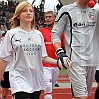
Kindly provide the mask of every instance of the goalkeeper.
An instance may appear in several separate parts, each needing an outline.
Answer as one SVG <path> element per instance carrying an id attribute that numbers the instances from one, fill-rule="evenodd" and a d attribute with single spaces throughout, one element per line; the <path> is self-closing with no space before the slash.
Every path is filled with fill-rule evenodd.
<path id="1" fill-rule="evenodd" d="M 74 95 L 76 99 L 88 99 L 88 97 L 90 94 L 95 73 L 96 69 L 96 65 L 97 67 L 99 64 L 98 60 L 97 62 L 99 56 L 98 53 L 99 53 L 98 50 L 99 50 L 97 46 L 99 45 L 97 40 L 99 39 L 99 35 L 98 37 L 97 35 L 99 31 L 97 33 L 96 26 L 98 26 L 99 27 L 97 24 L 99 15 L 97 17 L 97 14 L 99 14 L 99 11 L 95 11 L 97 10 L 94 8 L 91 9 L 88 5 L 90 1 L 88 0 L 76 0 L 78 1 L 72 4 L 63 6 L 58 13 L 58 14 L 55 21 L 54 26 L 52 30 L 52 39 L 54 46 L 56 49 L 56 54 L 58 58 L 58 65 L 60 69 L 67 69 L 68 67 L 68 73 L 73 89 Z M 64 32 L 66 48 L 66 54 L 64 51 L 61 47 L 61 43 L 60 36 L 62 32 L 63 30 Z M 90 2 L 94 2 L 94 0 L 93 1 Z M 63 65 L 60 65 L 61 64 Z"/>

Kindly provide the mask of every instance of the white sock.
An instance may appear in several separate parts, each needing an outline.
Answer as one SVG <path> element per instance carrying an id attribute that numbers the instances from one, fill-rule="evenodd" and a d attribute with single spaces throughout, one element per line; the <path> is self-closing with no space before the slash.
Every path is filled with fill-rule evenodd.
<path id="1" fill-rule="evenodd" d="M 50 94 L 46 94 L 44 97 L 44 99 L 52 99 L 52 96 Z"/>

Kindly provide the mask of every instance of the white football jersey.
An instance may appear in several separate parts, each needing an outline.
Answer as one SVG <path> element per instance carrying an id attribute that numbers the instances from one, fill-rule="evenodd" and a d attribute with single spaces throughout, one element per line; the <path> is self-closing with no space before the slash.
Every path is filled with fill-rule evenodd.
<path id="1" fill-rule="evenodd" d="M 19 27 L 17 27 L 17 28 L 9 30 L 6 34 L 4 40 L 3 39 L 3 44 L 1 50 L 0 56 L 3 60 L 11 62 L 9 70 L 10 74 L 10 79 L 11 89 L 12 93 L 13 93 L 17 92 L 22 91 L 30 93 L 44 89 L 44 83 L 42 62 L 42 58 L 46 56 L 47 56 L 46 50 L 43 37 L 40 31 L 36 30 L 33 30 L 29 32 L 29 33 L 23 30 Z"/>
<path id="2" fill-rule="evenodd" d="M 53 43 L 58 42 L 60 42 L 60 36 L 63 31 L 64 31 L 64 33 L 66 44 L 66 53 L 71 59 L 73 67 L 74 66 L 95 66 L 99 65 L 99 60 L 97 58 L 97 52 L 99 53 L 97 49 L 98 40 L 97 39 L 97 33 L 95 29 L 96 29 L 97 19 L 98 15 L 97 14 L 97 10 L 93 8 L 85 7 L 86 8 L 79 6 L 75 1 L 75 3 L 68 5 L 63 6 L 60 10 L 56 18 L 56 20 L 54 26 L 52 30 L 52 37 Z M 98 27 L 99 29 L 99 24 Z"/>
<path id="3" fill-rule="evenodd" d="M 2 47 L 3 37 L 4 39 L 3 35 L 0 39 L 0 51 Z M 9 62 L 5 70 L 6 71 L 4 72 L 9 71 Z"/>

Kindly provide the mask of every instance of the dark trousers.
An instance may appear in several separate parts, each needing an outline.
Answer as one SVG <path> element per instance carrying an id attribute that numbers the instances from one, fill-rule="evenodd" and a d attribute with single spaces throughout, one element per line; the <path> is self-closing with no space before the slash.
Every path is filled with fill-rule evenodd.
<path id="1" fill-rule="evenodd" d="M 4 75 L 4 79 L 5 80 L 1 81 L 1 87 L 4 88 L 10 88 L 9 75 L 9 71 L 4 72 L 4 73 L 3 77 Z"/>
<path id="2" fill-rule="evenodd" d="M 99 83 L 99 70 L 96 70 L 95 77 L 96 82 Z M 95 99 L 99 99 L 99 88 L 97 86 L 95 93 Z"/>
<path id="3" fill-rule="evenodd" d="M 95 92 L 95 99 L 99 99 L 99 89 L 98 86 Z"/>
<path id="4" fill-rule="evenodd" d="M 22 92 L 17 92 L 12 95 L 14 99 L 39 99 L 41 92 L 42 91 L 36 91 L 32 93 Z"/>

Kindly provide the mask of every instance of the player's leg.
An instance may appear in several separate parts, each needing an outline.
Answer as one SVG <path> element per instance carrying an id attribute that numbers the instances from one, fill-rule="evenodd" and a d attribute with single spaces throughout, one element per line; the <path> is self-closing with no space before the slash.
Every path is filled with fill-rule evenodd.
<path id="1" fill-rule="evenodd" d="M 96 68 L 92 67 L 91 69 L 91 67 L 79 66 L 72 66 L 69 70 L 69 77 L 72 84 L 74 95 L 76 98 L 77 99 L 88 99 L 88 95 L 89 95 L 91 90 L 94 77 L 95 71 Z"/>
<path id="2" fill-rule="evenodd" d="M 52 72 L 52 87 L 53 89 L 58 80 L 59 74 L 59 68 L 57 67 L 53 67 Z"/>
<path id="3" fill-rule="evenodd" d="M 99 99 L 99 70 L 96 70 L 95 77 L 95 79 L 97 83 L 97 87 L 95 93 L 95 99 Z"/>
<path id="4" fill-rule="evenodd" d="M 92 86 L 93 83 L 96 70 L 96 67 L 91 67 L 87 68 L 87 76 L 86 81 L 87 79 L 87 84 L 88 96 L 91 94 Z"/>
<path id="5" fill-rule="evenodd" d="M 53 82 L 56 82 L 54 86 L 57 87 L 59 87 L 58 81 L 59 73 L 59 68 L 57 67 L 55 67 L 54 74 L 53 76 L 56 76 L 52 78 L 56 80 Z"/>
<path id="6" fill-rule="evenodd" d="M 49 67 L 44 67 L 44 74 L 45 86 L 44 95 L 44 99 L 52 99 L 52 69 Z"/>

